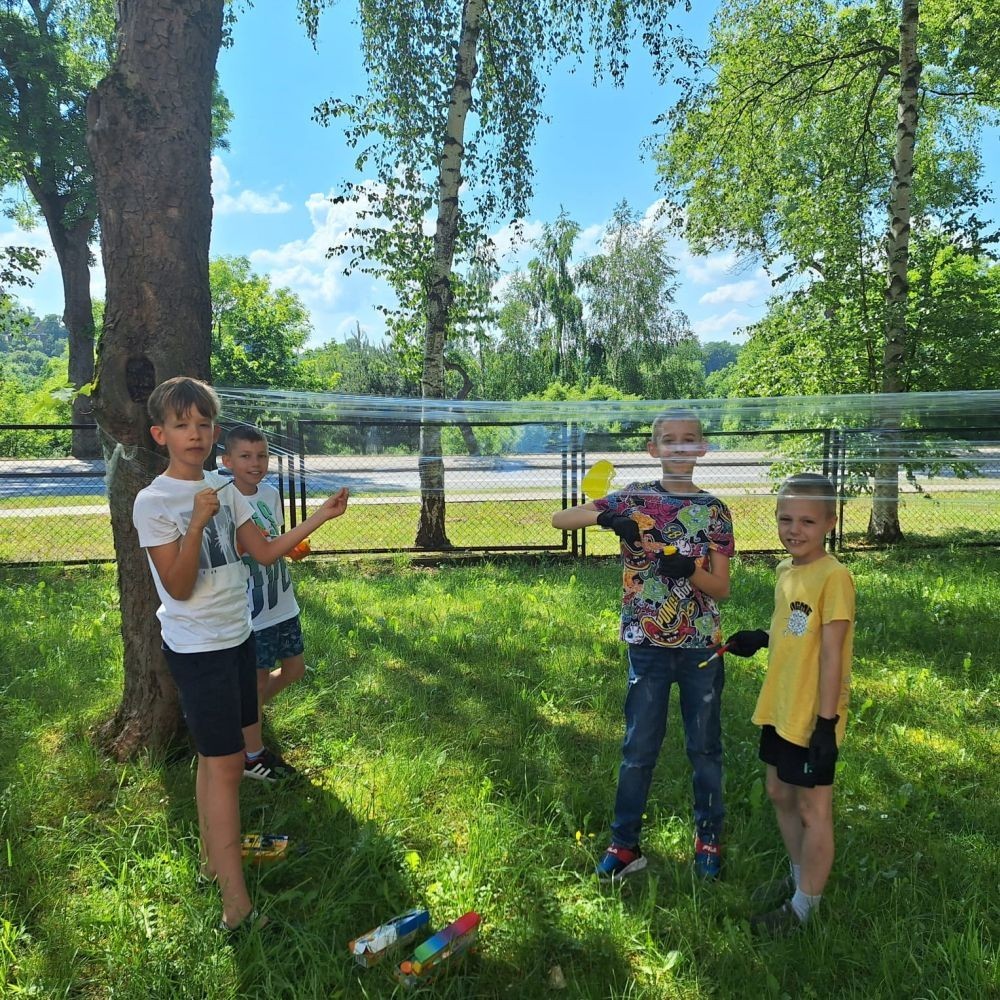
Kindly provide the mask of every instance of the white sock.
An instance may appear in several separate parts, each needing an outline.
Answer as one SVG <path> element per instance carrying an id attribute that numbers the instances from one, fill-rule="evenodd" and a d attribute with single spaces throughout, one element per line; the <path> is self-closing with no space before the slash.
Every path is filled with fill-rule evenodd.
<path id="1" fill-rule="evenodd" d="M 801 865 L 795 864 L 790 861 L 789 864 L 791 874 L 795 888 L 798 889 L 800 882 L 800 877 Z"/>
<path id="2" fill-rule="evenodd" d="M 793 910 L 801 922 L 805 923 L 813 911 L 818 908 L 822 895 L 809 895 L 804 892 L 798 887 L 790 902 Z"/>

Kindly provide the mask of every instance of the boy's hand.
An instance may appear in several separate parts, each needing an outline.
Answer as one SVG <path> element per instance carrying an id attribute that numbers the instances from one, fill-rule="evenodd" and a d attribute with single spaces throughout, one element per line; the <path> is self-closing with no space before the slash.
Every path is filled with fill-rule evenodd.
<path id="1" fill-rule="evenodd" d="M 631 517 L 614 514 L 611 510 L 604 510 L 597 516 L 597 525 L 614 531 L 617 536 L 631 547 L 636 547 L 640 540 L 640 527 Z"/>
<path id="2" fill-rule="evenodd" d="M 662 553 L 657 557 L 656 566 L 658 574 L 673 579 L 689 578 L 695 571 L 697 567 L 696 559 L 674 552 L 669 554 Z"/>
<path id="3" fill-rule="evenodd" d="M 839 715 L 832 718 L 817 716 L 814 730 L 810 739 L 808 750 L 808 759 L 811 770 L 815 771 L 828 769 L 836 763 L 838 756 L 838 749 L 836 741 L 836 725 L 839 720 Z"/>
<path id="4" fill-rule="evenodd" d="M 735 633 L 725 640 L 727 651 L 741 657 L 750 657 L 763 648 L 769 647 L 769 633 L 763 630 L 742 630 Z"/>
<path id="5" fill-rule="evenodd" d="M 207 488 L 195 494 L 191 518 L 189 524 L 189 528 L 203 529 L 219 510 L 221 503 L 217 495 L 217 490 L 213 488 Z"/>
<path id="6" fill-rule="evenodd" d="M 326 500 L 317 511 L 328 520 L 342 515 L 346 509 L 349 494 L 346 487 L 341 487 L 337 492 Z"/>

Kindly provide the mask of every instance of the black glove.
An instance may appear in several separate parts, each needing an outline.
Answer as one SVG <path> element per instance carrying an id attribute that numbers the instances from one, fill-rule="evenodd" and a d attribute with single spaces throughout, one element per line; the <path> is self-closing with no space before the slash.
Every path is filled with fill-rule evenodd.
<path id="1" fill-rule="evenodd" d="M 659 575 L 674 579 L 688 578 L 695 572 L 697 565 L 695 558 L 674 552 L 670 554 L 660 553 L 657 557 L 656 568 Z"/>
<path id="2" fill-rule="evenodd" d="M 835 765 L 838 757 L 838 751 L 835 728 L 840 715 L 830 718 L 817 716 L 814 730 L 810 739 L 808 750 L 808 759 L 810 771 L 814 772 L 827 770 Z"/>
<path id="3" fill-rule="evenodd" d="M 640 540 L 640 530 L 638 524 L 631 517 L 614 514 L 611 510 L 604 510 L 597 516 L 597 524 L 604 528 L 612 530 L 623 541 L 632 547 L 636 547 Z"/>
<path id="4" fill-rule="evenodd" d="M 741 657 L 750 657 L 763 648 L 769 647 L 769 635 L 767 631 L 759 630 L 742 630 L 735 633 L 725 640 L 726 651 Z"/>

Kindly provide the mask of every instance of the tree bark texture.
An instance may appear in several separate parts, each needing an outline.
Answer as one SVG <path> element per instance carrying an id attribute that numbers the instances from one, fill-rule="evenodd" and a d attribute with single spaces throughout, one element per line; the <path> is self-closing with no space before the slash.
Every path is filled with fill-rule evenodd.
<path id="1" fill-rule="evenodd" d="M 896 138 L 888 205 L 889 229 L 887 238 L 888 276 L 885 317 L 886 329 L 882 369 L 882 393 L 905 392 L 904 367 L 908 336 L 906 315 L 909 293 L 908 267 L 911 224 L 911 199 L 914 164 L 914 152 L 918 115 L 919 86 L 922 68 L 917 52 L 917 39 L 919 22 L 919 0 L 902 0 L 899 42 L 899 87 Z M 899 417 L 892 416 L 882 424 L 879 445 L 880 461 L 877 465 L 872 509 L 868 533 L 871 540 L 882 544 L 902 539 L 898 509 Z"/>
<path id="2" fill-rule="evenodd" d="M 211 309 L 208 265 L 212 209 L 210 167 L 212 87 L 222 32 L 223 0 L 123 0 L 119 7 L 118 58 L 109 75 L 96 88 L 88 105 L 88 143 L 95 166 L 103 260 L 107 285 L 104 328 L 97 359 L 98 383 L 93 402 L 108 458 L 108 489 L 120 589 L 125 678 L 123 698 L 115 717 L 102 728 L 101 741 L 121 759 L 143 748 L 166 745 L 177 733 L 180 722 L 176 693 L 162 656 L 156 610 L 159 603 L 144 553 L 140 550 L 130 516 L 135 495 L 165 464 L 150 439 L 146 402 L 155 384 L 178 374 L 209 378 Z"/>
<path id="3" fill-rule="evenodd" d="M 459 191 L 461 187 L 465 124 L 472 102 L 472 87 L 478 70 L 477 51 L 484 0 L 465 0 L 461 32 L 450 99 L 444 145 L 440 160 L 437 187 L 438 202 L 432 269 L 427 294 L 427 314 L 421 387 L 423 398 L 443 399 L 445 390 L 444 346 L 453 298 L 452 273 L 459 218 Z M 420 438 L 420 461 L 421 507 L 416 546 L 430 548 L 450 547 L 445 528 L 444 466 L 441 450 L 441 430 L 439 424 L 422 422 Z"/>

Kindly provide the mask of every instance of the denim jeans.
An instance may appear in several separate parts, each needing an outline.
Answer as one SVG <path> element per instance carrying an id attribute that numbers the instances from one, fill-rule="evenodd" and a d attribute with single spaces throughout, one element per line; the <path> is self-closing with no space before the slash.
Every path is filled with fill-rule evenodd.
<path id="1" fill-rule="evenodd" d="M 666 731 L 669 696 L 672 683 L 678 684 L 687 752 L 693 771 L 694 817 L 697 831 L 703 837 L 719 837 L 724 815 L 722 782 L 721 697 L 724 684 L 724 669 L 722 656 L 702 669 L 697 664 L 711 654 L 703 649 L 671 649 L 648 646 L 628 646 L 629 674 L 624 710 L 626 724 L 612 829 L 612 843 L 631 849 L 639 844 L 641 827 L 654 769 Z"/>

